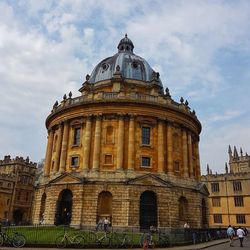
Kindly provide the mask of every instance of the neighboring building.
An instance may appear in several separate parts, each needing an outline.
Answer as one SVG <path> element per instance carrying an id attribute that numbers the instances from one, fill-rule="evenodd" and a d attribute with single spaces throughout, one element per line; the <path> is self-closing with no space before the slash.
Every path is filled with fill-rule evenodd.
<path id="1" fill-rule="evenodd" d="M 3 160 L 0 160 L 0 220 L 5 222 L 9 222 L 19 224 L 31 222 L 31 213 L 33 196 L 35 176 L 36 172 L 36 163 L 30 162 L 28 157 L 26 160 L 21 157 L 16 157 L 15 159 L 11 159 L 10 156 L 5 156 Z"/>
<path id="2" fill-rule="evenodd" d="M 205 186 L 200 181 L 199 136 L 201 129 L 201 125 L 194 112 L 189 109 L 188 102 L 181 99 L 179 104 L 171 98 L 168 88 L 164 93 L 163 86 L 158 73 L 154 71 L 145 60 L 133 53 L 134 45 L 127 35 L 118 44 L 118 53 L 101 61 L 95 68 L 90 76 L 86 75 L 86 80 L 80 89 L 81 96 L 73 98 L 71 92 L 64 96 L 60 104 L 56 102 L 51 113 L 47 118 L 48 139 L 44 170 L 44 177 L 36 188 L 34 205 L 33 222 L 37 223 L 44 218 L 46 224 L 69 224 L 73 226 L 94 227 L 99 219 L 106 217 L 112 222 L 112 226 L 117 228 L 126 227 L 137 229 L 147 228 L 151 225 L 159 227 L 182 227 L 187 220 L 192 227 L 202 227 L 207 226 L 207 200 L 208 192 Z"/>
<path id="3" fill-rule="evenodd" d="M 229 170 L 226 162 L 225 170 L 225 174 L 212 174 L 212 172 L 207 166 L 207 175 L 202 177 L 202 181 L 206 184 L 208 189 L 210 193 L 209 200 L 210 216 L 209 214 L 210 227 L 217 227 L 219 226 L 226 227 L 230 224 L 234 226 L 250 227 L 250 158 L 247 153 L 244 156 L 241 148 L 239 156 L 236 147 L 234 148 L 233 154 L 230 145 L 229 148 Z"/>

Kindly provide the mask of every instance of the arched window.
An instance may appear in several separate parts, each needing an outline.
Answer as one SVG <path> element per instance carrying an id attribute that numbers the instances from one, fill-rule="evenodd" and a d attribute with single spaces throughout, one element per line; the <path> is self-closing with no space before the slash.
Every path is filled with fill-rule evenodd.
<path id="1" fill-rule="evenodd" d="M 112 202 L 113 198 L 111 193 L 107 191 L 104 191 L 100 193 L 98 197 L 98 208 L 96 221 L 97 221 L 98 223 L 99 219 L 108 218 L 111 223 L 112 219 Z"/>
<path id="2" fill-rule="evenodd" d="M 143 229 L 149 229 L 151 225 L 152 226 L 157 227 L 157 198 L 155 193 L 151 191 L 146 191 L 142 193 L 140 199 L 140 228 Z"/>
<path id="3" fill-rule="evenodd" d="M 72 201 L 73 195 L 70 189 L 65 189 L 63 190 L 62 190 L 58 197 L 56 210 L 55 217 L 55 225 L 69 225 L 71 221 L 72 205 Z"/>
<path id="4" fill-rule="evenodd" d="M 202 211 L 201 212 L 202 216 L 201 216 L 202 218 L 202 222 L 201 220 L 202 224 L 202 227 L 206 227 L 208 226 L 207 217 L 207 209 L 205 200 L 203 197 L 201 207 Z"/>
<path id="5" fill-rule="evenodd" d="M 184 222 L 188 221 L 188 202 L 186 198 L 182 196 L 179 199 L 179 218 L 180 222 Z"/>
<path id="6" fill-rule="evenodd" d="M 46 199 L 46 193 L 43 193 L 41 200 L 40 210 L 39 221 L 41 224 L 44 224 L 44 215 L 45 211 Z"/>

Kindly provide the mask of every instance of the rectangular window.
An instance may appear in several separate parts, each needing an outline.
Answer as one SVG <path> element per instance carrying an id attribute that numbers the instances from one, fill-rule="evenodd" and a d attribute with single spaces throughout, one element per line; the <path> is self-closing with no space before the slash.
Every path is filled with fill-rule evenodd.
<path id="1" fill-rule="evenodd" d="M 222 223 L 222 215 L 220 214 L 214 214 L 213 218 L 214 216 L 214 223 Z"/>
<path id="2" fill-rule="evenodd" d="M 149 157 L 142 157 L 141 160 L 141 166 L 144 167 L 151 167 L 151 158 Z"/>
<path id="3" fill-rule="evenodd" d="M 180 171 L 179 166 L 179 162 L 178 161 L 174 161 L 174 170 L 175 172 L 179 172 Z"/>
<path id="4" fill-rule="evenodd" d="M 150 145 L 150 127 L 142 127 L 142 145 Z"/>
<path id="5" fill-rule="evenodd" d="M 242 189 L 241 182 L 239 181 L 234 181 L 233 184 L 233 188 L 234 192 L 238 192 L 242 191 Z"/>
<path id="6" fill-rule="evenodd" d="M 113 164 L 113 158 L 111 154 L 106 154 L 105 157 L 105 164 Z"/>
<path id="7" fill-rule="evenodd" d="M 10 199 L 7 199 L 7 205 L 9 205 L 10 201 Z"/>
<path id="8" fill-rule="evenodd" d="M 26 203 L 29 199 L 29 192 L 26 192 Z"/>
<path id="9" fill-rule="evenodd" d="M 75 128 L 74 131 L 74 139 L 73 144 L 76 145 L 80 145 L 80 136 L 81 128 Z"/>
<path id="10" fill-rule="evenodd" d="M 212 199 L 212 206 L 215 207 L 220 207 L 221 206 L 220 202 L 220 198 L 219 197 L 215 197 L 213 198 Z"/>
<path id="11" fill-rule="evenodd" d="M 236 217 L 236 222 L 239 224 L 245 224 L 246 223 L 245 216 L 244 214 L 237 214 Z"/>
<path id="12" fill-rule="evenodd" d="M 235 196 L 234 199 L 235 207 L 243 207 L 244 205 L 244 203 L 243 196 Z"/>
<path id="13" fill-rule="evenodd" d="M 17 200 L 20 200 L 21 198 L 21 193 L 22 192 L 18 191 L 17 198 Z"/>
<path id="14" fill-rule="evenodd" d="M 219 183 L 211 183 L 211 189 L 213 193 L 219 192 L 220 191 L 219 187 Z"/>
<path id="15" fill-rule="evenodd" d="M 74 156 L 72 157 L 71 158 L 71 167 L 78 167 L 79 165 L 79 157 L 78 156 Z"/>

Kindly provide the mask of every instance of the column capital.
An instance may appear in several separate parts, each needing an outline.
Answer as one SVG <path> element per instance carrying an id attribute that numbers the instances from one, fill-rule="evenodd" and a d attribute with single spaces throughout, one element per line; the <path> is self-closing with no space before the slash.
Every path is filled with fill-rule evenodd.
<path id="1" fill-rule="evenodd" d="M 136 113 L 128 113 L 128 115 L 131 121 L 133 119 L 134 120 L 137 115 Z"/>
<path id="2" fill-rule="evenodd" d="M 161 123 L 165 123 L 166 122 L 166 118 L 160 117 L 159 118 L 158 116 L 157 121 Z"/>
<path id="3" fill-rule="evenodd" d="M 96 119 L 97 120 L 101 120 L 102 118 L 102 113 L 99 113 L 95 115 Z"/>
<path id="4" fill-rule="evenodd" d="M 117 116 L 119 120 L 124 120 L 124 119 L 126 115 L 125 113 L 118 113 Z"/>

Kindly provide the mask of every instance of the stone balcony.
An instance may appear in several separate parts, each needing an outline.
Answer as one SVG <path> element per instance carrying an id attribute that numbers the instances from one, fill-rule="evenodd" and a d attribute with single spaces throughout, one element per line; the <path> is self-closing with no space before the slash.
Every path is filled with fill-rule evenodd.
<path id="1" fill-rule="evenodd" d="M 66 108 L 73 106 L 77 106 L 83 104 L 91 103 L 96 102 L 126 102 L 124 101 L 139 103 L 137 102 L 148 104 L 164 106 L 190 115 L 194 118 L 197 119 L 195 112 L 190 110 L 190 107 L 182 102 L 180 103 L 175 102 L 171 97 L 163 95 L 154 95 L 144 94 L 136 92 L 99 92 L 97 93 L 91 93 L 73 98 L 69 97 L 70 98 L 64 98 L 59 105 L 54 105 L 52 110 L 52 114 L 56 113 Z"/>

